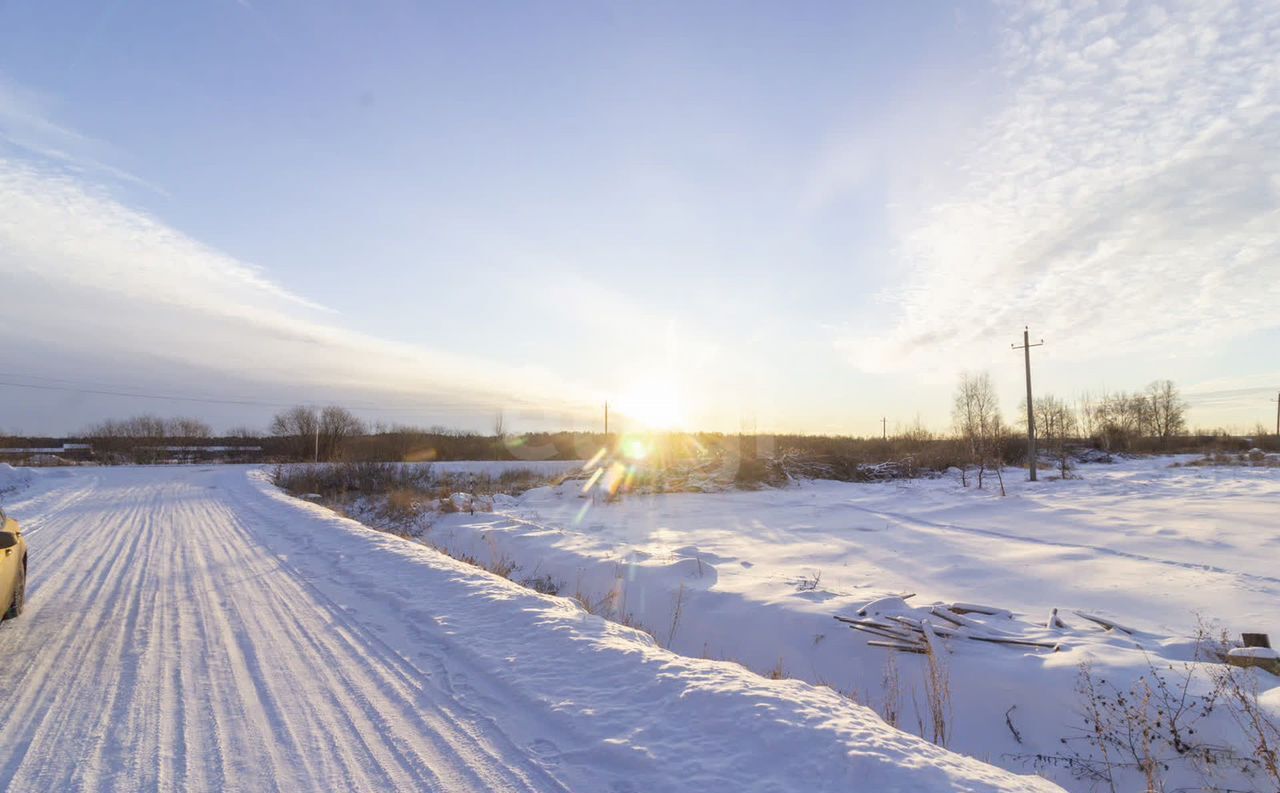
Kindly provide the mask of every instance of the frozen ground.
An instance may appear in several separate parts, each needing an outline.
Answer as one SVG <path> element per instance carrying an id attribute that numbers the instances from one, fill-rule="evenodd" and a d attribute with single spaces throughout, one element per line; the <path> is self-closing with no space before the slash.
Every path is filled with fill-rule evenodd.
<path id="1" fill-rule="evenodd" d="M 590 615 L 567 599 L 542 596 L 416 544 L 382 534 L 280 493 L 257 471 L 240 466 L 47 469 L 30 474 L 2 469 L 5 508 L 24 524 L 31 552 L 28 611 L 0 628 L 0 688 L 6 699 L 0 726 L 0 789 L 15 791 L 277 790 L 600 791 L 1050 790 L 1053 786 L 954 754 L 886 726 L 873 713 L 828 690 L 793 680 L 767 681 L 734 664 L 674 656 L 640 633 Z M 545 492 L 522 508 L 552 511 L 557 498 Z"/>
<path id="2" fill-rule="evenodd" d="M 774 672 L 832 686 L 884 711 L 887 650 L 867 645 L 878 637 L 851 631 L 834 620 L 886 595 L 916 593 L 908 603 L 885 608 L 884 613 L 950 623 L 928 614 L 931 602 L 989 604 L 1012 612 L 994 631 L 1061 646 L 1058 651 L 949 640 L 946 658 L 951 694 L 948 746 L 1016 770 L 1042 767 L 1064 785 L 1087 791 L 1090 782 L 1074 778 L 1062 755 L 1089 748 L 1074 740 L 1083 728 L 1076 689 L 1081 661 L 1113 680 L 1131 682 L 1155 666 L 1179 672 L 1196 654 L 1193 640 L 1199 619 L 1218 620 L 1233 633 L 1259 630 L 1280 639 L 1280 469 L 1170 467 L 1171 457 L 1084 466 L 1079 480 L 1027 483 L 1011 470 L 1008 497 L 961 487 L 953 478 L 878 484 L 808 482 L 786 490 L 628 496 L 617 504 L 582 495 L 580 482 L 533 490 L 514 500 L 499 499 L 496 513 L 439 515 L 425 535 L 426 541 L 484 564 L 516 564 L 512 576 L 578 596 L 601 611 L 647 629 L 665 646 L 690 656 L 734 659 L 764 674 Z M 921 657 L 901 655 L 900 725 L 930 733 Z M 1239 738 L 1219 713 L 1201 727 L 1225 741 Z M 1264 702 L 1280 704 L 1280 679 L 1260 674 Z M 1105 629 L 1074 614 L 1077 610 L 1116 621 L 1134 633 Z M 1180 784 L 1205 784 L 1195 771 L 1178 768 L 1171 772 Z M 1055 607 L 1067 627 L 1045 627 Z M 1055 755 L 1057 765 L 1037 764 L 1036 755 Z"/>

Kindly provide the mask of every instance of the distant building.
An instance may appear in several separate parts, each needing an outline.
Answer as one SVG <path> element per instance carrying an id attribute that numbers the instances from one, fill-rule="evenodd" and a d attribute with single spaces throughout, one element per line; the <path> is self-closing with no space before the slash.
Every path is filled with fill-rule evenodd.
<path id="1" fill-rule="evenodd" d="M 81 462 L 91 460 L 93 456 L 92 444 L 83 443 L 64 443 L 59 446 L 31 447 L 0 448 L 0 461 L 22 464 L 27 463 L 54 462 L 58 460 Z"/>

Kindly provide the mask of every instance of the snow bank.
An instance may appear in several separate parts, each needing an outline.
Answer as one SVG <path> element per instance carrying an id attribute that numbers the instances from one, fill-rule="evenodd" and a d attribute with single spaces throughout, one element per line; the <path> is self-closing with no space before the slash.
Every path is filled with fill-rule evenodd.
<path id="1" fill-rule="evenodd" d="M 434 624 L 449 637 L 450 653 L 464 667 L 478 667 L 519 684 L 531 708 L 553 712 L 563 725 L 562 744 L 534 734 L 526 737 L 555 759 L 573 789 L 647 792 L 685 790 L 786 791 L 868 790 L 903 791 L 1027 791 L 1059 789 L 1042 779 L 1016 775 L 943 749 L 886 725 L 875 713 L 830 690 L 794 680 L 768 681 L 733 663 L 680 657 L 658 647 L 650 636 L 589 614 L 571 600 L 541 595 L 415 544 L 375 532 L 318 506 L 292 499 L 270 485 L 262 473 L 251 473 L 254 486 L 274 502 L 279 538 L 264 537 L 296 572 L 359 619 L 377 623 Z M 672 576 L 696 581 L 697 559 L 668 565 Z M 385 638 L 403 652 L 412 653 L 411 641 L 389 631 Z M 325 569 L 320 560 L 341 560 L 339 568 Z M 307 554 L 293 554 L 294 544 L 306 544 Z"/>
<path id="2" fill-rule="evenodd" d="M 1280 652 L 1270 647 L 1240 647 L 1231 649 L 1228 653 L 1229 656 L 1244 658 L 1251 658 L 1269 660 L 1280 660 Z"/>
<path id="3" fill-rule="evenodd" d="M 1168 468 L 1168 458 L 1145 458 L 1089 467 L 1080 479 L 1029 484 L 1010 471 L 1008 499 L 962 487 L 953 479 L 868 485 L 816 482 L 781 490 L 625 497 L 617 504 L 580 497 L 576 484 L 535 489 L 485 515 L 453 514 L 434 521 L 423 541 L 486 564 L 516 565 L 511 578 L 548 581 L 614 619 L 642 626 L 662 645 L 688 656 L 733 659 L 764 675 L 773 672 L 835 687 L 883 711 L 887 705 L 883 681 L 890 656 L 871 636 L 833 621 L 880 599 L 884 615 L 930 622 L 948 632 L 955 617 L 977 622 L 943 637 L 952 695 L 952 748 L 1019 771 L 1035 769 L 1038 756 L 1062 754 L 1062 739 L 1080 730 L 1078 685 L 1082 662 L 1109 679 L 1127 683 L 1151 672 L 1152 662 L 1178 669 L 1195 660 L 1196 615 L 1223 620 L 1231 630 L 1279 633 L 1280 587 L 1272 554 L 1258 551 L 1280 544 L 1273 506 L 1280 498 L 1280 471 L 1242 468 Z M 904 728 L 921 730 L 911 702 L 923 702 L 928 666 L 920 655 L 898 656 Z M 1086 791 L 1090 786 L 1061 767 L 1043 769 L 1064 786 Z M 993 604 L 998 616 L 955 614 L 984 603 Z M 1032 643 L 1019 646 L 972 639 L 974 634 Z M 1234 730 L 1219 713 L 1205 730 Z M 952 604 L 945 617 L 933 614 L 933 603 Z M 1258 678 L 1265 697 L 1278 681 Z"/>
<path id="4" fill-rule="evenodd" d="M 0 463 L 0 494 L 19 489 L 29 483 L 31 477 L 31 473 L 29 469 L 21 468 L 17 468 L 7 463 Z"/>

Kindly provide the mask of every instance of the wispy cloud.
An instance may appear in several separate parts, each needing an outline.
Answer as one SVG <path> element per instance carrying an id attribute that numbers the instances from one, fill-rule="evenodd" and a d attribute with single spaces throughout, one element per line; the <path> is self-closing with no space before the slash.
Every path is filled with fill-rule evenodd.
<path id="1" fill-rule="evenodd" d="M 0 74 L 0 155 L 6 149 L 29 156 L 33 155 L 75 173 L 100 175 L 118 181 L 142 186 L 159 193 L 165 193 L 161 188 L 107 161 L 112 156 L 111 147 L 56 121 L 56 102 L 49 97 L 14 83 Z"/>
<path id="2" fill-rule="evenodd" d="M 417 418 L 468 408 L 480 416 L 497 409 L 539 409 L 562 415 L 581 405 L 588 392 L 540 369 L 505 367 L 479 359 L 376 338 L 343 327 L 332 313 L 276 283 L 257 268 L 200 244 L 155 218 L 126 207 L 107 194 L 72 177 L 0 158 L 0 278 L 5 282 L 5 322 L 29 342 L 76 353 L 80 359 L 147 361 L 152 373 L 164 372 L 166 363 L 197 373 L 192 381 L 168 384 L 168 392 L 207 394 L 220 392 L 223 378 L 258 384 L 300 399 L 358 397 L 364 402 L 419 408 Z M 78 372 L 81 378 L 111 378 L 110 370 Z M 415 418 L 409 413 L 389 418 Z"/>
<path id="3" fill-rule="evenodd" d="M 839 342 L 857 366 L 870 372 L 933 367 L 951 369 L 982 362 L 1025 324 L 1053 337 L 1065 356 L 1085 360 L 1123 347 L 1128 352 L 1214 345 L 1241 334 L 1280 324 L 1280 103 L 1280 8 L 1252 2 L 1172 5 L 1043 3 L 1010 5 L 1002 38 L 1009 102 L 963 147 L 955 169 L 943 169 L 918 201 L 902 208 L 895 223 L 901 256 L 910 268 L 902 284 L 885 296 L 897 318 L 878 338 L 844 336 Z"/>

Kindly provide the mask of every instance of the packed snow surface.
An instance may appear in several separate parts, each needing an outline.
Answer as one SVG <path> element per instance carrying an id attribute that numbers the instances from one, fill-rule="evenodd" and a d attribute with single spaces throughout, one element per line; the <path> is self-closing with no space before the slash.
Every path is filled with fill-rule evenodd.
<path id="1" fill-rule="evenodd" d="M 511 578 L 579 597 L 604 613 L 649 630 L 662 645 L 691 656 L 734 659 L 762 674 L 784 675 L 834 687 L 881 711 L 897 710 L 902 728 L 930 734 L 923 655 L 898 655 L 899 692 L 893 704 L 884 683 L 891 652 L 870 643 L 886 637 L 855 631 L 832 618 L 856 619 L 871 602 L 873 619 L 932 622 L 942 636 L 950 694 L 947 746 L 1017 771 L 1040 770 L 1072 789 L 1089 790 L 1096 780 L 1076 778 L 1064 762 L 1076 752 L 1088 756 L 1078 691 L 1082 663 L 1117 685 L 1128 685 L 1156 669 L 1172 679 L 1203 656 L 1195 641 L 1200 622 L 1215 623 L 1237 638 L 1242 630 L 1280 636 L 1280 468 L 1171 466 L 1194 458 L 1155 457 L 1081 466 L 1075 479 L 1025 482 L 1025 471 L 1006 470 L 1007 495 L 960 485 L 959 476 L 872 484 L 805 481 L 783 489 L 625 496 L 610 502 L 575 479 L 495 502 L 494 512 L 429 516 L 421 528 L 423 541 L 486 565 L 514 566 Z M 1202 725 L 1203 734 L 1248 745 L 1221 709 Z M 1259 672 L 1262 700 L 1280 706 L 1280 679 Z M 1171 786 L 1201 784 L 1194 771 L 1171 765 Z M 991 607 L 998 615 L 964 614 L 966 606 Z M 1023 645 L 989 642 L 990 638 L 1031 642 Z"/>
<path id="2" fill-rule="evenodd" d="M 595 791 L 1019 791 L 1056 789 L 1042 779 L 1016 776 L 890 728 L 872 713 L 829 690 L 794 680 L 767 681 L 732 663 L 673 656 L 644 634 L 590 615 L 568 599 L 538 594 L 409 541 L 372 531 L 316 505 L 286 497 L 250 467 L 167 467 L 40 470 L 5 496 L 4 508 L 23 523 L 30 548 L 29 598 L 25 615 L 0 627 L 0 689 L 6 696 L 0 727 L 0 788 L 11 791 L 277 790 Z"/>

